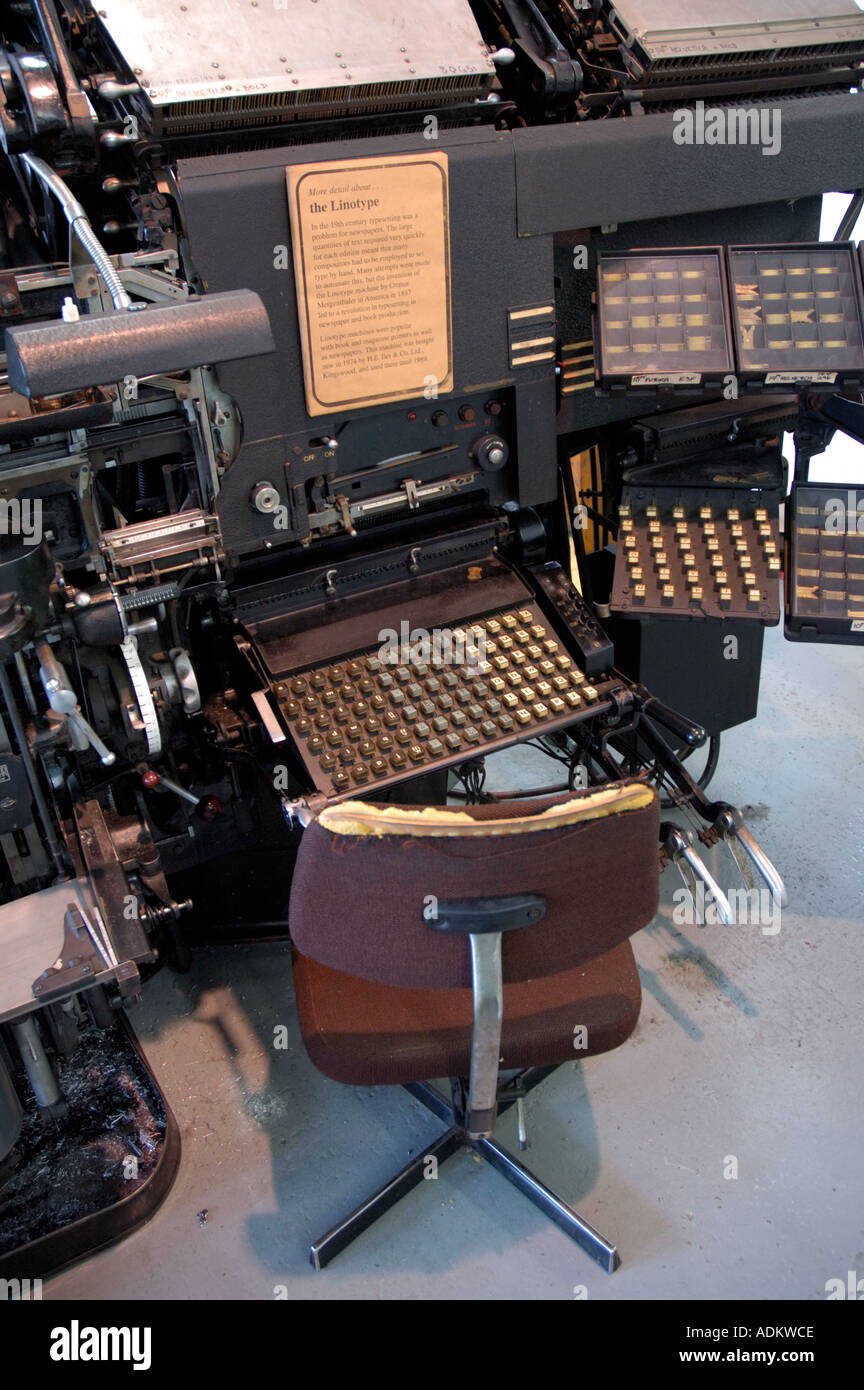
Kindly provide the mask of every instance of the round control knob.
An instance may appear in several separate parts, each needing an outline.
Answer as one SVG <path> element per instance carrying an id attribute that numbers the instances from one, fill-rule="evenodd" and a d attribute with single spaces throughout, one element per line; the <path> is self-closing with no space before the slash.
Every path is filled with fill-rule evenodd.
<path id="1" fill-rule="evenodd" d="M 442 410 L 436 410 L 431 417 L 431 424 L 437 428 L 443 428 L 447 426 L 448 422 L 448 417 L 446 412 Z"/>
<path id="2" fill-rule="evenodd" d="M 464 422 L 473 422 L 476 417 L 476 412 L 473 406 L 469 405 L 463 405 L 459 408 L 458 413 L 459 419 Z"/>
<path id="3" fill-rule="evenodd" d="M 280 499 L 278 489 L 271 482 L 259 482 L 253 488 L 250 495 L 250 501 L 253 508 L 262 514 L 267 515 L 274 513 L 279 505 Z"/>
<path id="4" fill-rule="evenodd" d="M 473 451 L 474 457 L 482 469 L 486 471 L 497 471 L 504 467 L 509 457 L 509 446 L 504 439 L 496 435 L 486 435 L 476 442 Z"/>

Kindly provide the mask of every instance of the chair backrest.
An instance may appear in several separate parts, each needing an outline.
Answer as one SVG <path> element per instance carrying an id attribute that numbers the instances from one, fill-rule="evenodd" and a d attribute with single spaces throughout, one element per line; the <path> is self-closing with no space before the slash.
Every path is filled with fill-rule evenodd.
<path id="1" fill-rule="evenodd" d="M 468 988 L 473 979 L 467 938 L 428 930 L 439 900 L 506 896 L 535 891 L 546 899 L 546 915 L 535 926 L 506 933 L 503 943 L 504 983 L 547 976 L 572 969 L 611 950 L 654 918 L 659 901 L 659 800 L 655 790 L 636 780 L 528 803 L 513 802 L 456 808 L 385 806 L 350 801 L 325 810 L 304 832 L 292 882 L 288 924 L 297 950 L 323 964 L 367 980 L 409 988 Z"/>

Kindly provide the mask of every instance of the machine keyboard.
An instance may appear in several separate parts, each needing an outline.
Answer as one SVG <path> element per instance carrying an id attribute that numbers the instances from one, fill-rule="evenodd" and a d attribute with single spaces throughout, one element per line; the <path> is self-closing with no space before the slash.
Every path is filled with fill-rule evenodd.
<path id="1" fill-rule="evenodd" d="M 426 652 L 412 650 L 410 660 L 384 660 L 378 647 L 290 673 L 274 688 L 280 711 L 318 791 L 332 802 L 372 786 L 381 787 L 477 756 L 597 714 L 612 706 L 604 697 L 613 680 L 588 680 L 532 602 L 486 615 L 450 629 L 452 656 L 433 651 L 429 660 L 416 660 Z"/>
<path id="2" fill-rule="evenodd" d="M 779 623 L 782 555 L 777 516 L 778 496 L 749 489 L 624 488 L 619 515 L 620 531 L 611 604 L 613 611 L 636 615 L 650 614 L 695 619 L 751 618 L 766 624 Z"/>

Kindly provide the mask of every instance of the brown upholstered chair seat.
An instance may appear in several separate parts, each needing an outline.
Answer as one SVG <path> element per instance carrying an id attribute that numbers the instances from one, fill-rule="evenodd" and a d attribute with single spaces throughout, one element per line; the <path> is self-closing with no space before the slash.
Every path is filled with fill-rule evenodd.
<path id="1" fill-rule="evenodd" d="M 472 1015 L 472 990 L 407 988 L 373 983 L 323 965 L 295 952 L 294 973 L 297 1004 L 304 1044 L 315 1066 L 328 1077 L 349 1085 L 402 1084 L 419 1079 L 465 1075 L 469 1069 Z M 627 940 L 606 953 L 570 971 L 505 985 L 501 1057 L 502 1069 L 549 1066 L 614 1049 L 626 1040 L 637 1023 L 641 998 L 640 984 L 631 945 Z M 588 1046 L 583 1050 L 574 1050 L 574 1029 L 582 1024 L 587 1030 Z"/>

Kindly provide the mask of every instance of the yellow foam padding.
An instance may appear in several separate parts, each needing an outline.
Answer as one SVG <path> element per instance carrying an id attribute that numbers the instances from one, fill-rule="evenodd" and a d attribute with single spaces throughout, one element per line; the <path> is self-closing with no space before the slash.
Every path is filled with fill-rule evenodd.
<path id="1" fill-rule="evenodd" d="M 413 809 L 397 806 L 377 807 L 361 801 L 345 802 L 324 810 L 318 818 L 321 826 L 337 835 L 366 836 L 456 837 L 522 834 L 534 831 L 549 831 L 623 812 L 645 808 L 653 802 L 656 792 L 642 783 L 632 782 L 573 798 L 538 814 L 506 819 L 475 820 L 466 811 L 447 807 L 429 807 Z"/>

